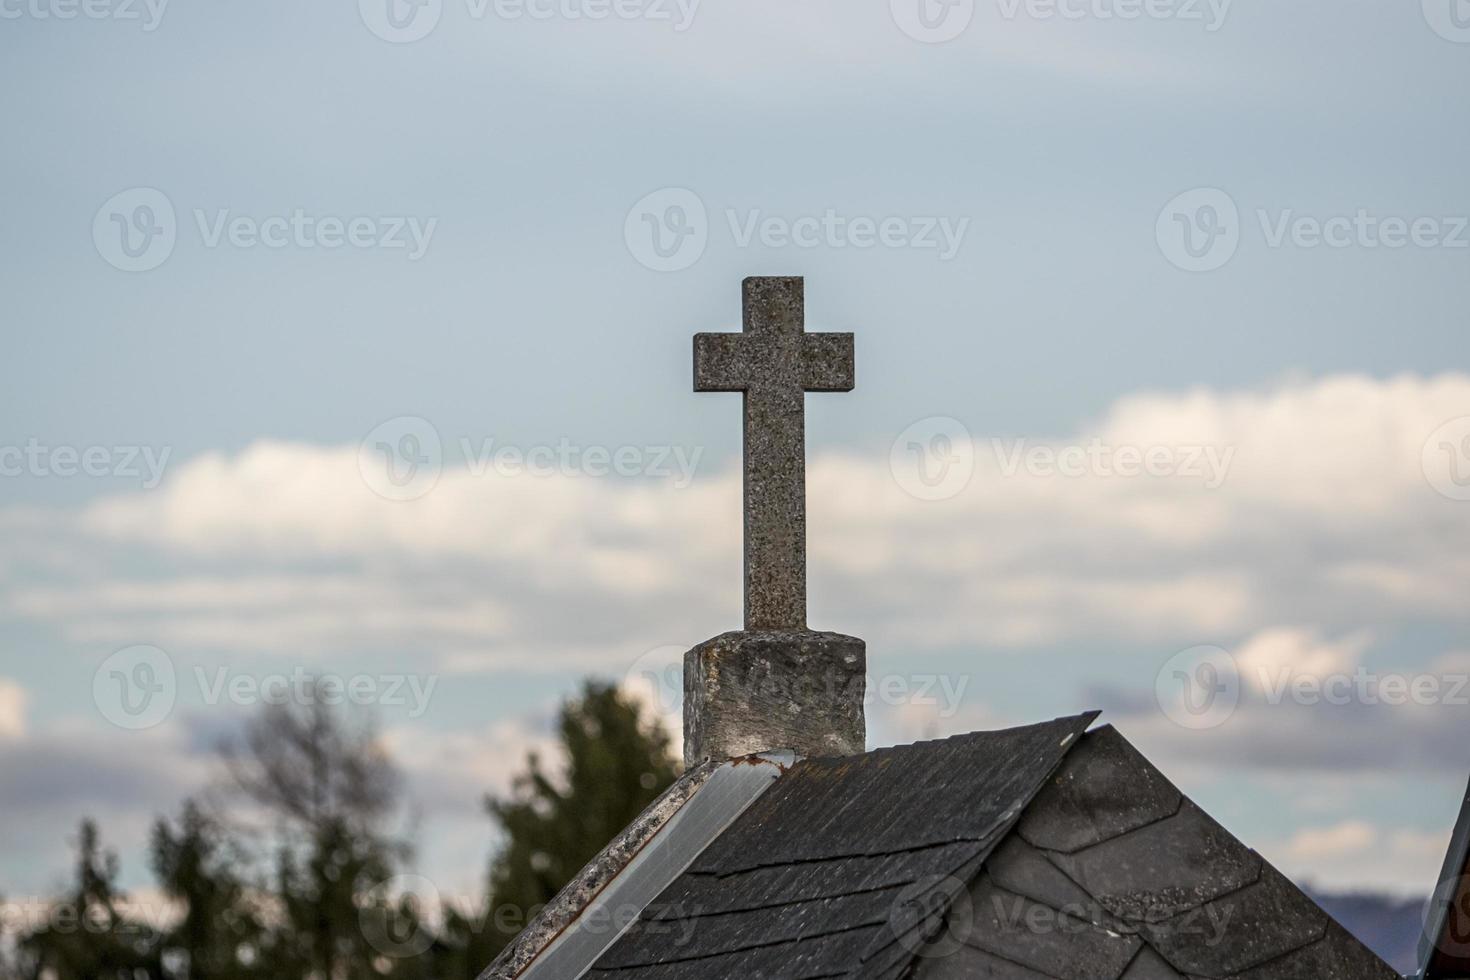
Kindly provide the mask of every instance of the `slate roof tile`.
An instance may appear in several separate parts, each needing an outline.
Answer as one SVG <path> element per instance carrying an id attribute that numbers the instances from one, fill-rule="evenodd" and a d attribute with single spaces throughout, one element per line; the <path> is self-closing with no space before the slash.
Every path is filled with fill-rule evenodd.
<path id="1" fill-rule="evenodd" d="M 970 928 L 956 927 L 966 943 L 1060 980 L 1116 980 L 1136 955 L 1143 942 L 1136 936 L 1122 935 L 1067 915 L 999 888 L 985 876 L 971 892 L 971 902 L 957 906 L 954 915 L 969 914 Z"/>
<path id="2" fill-rule="evenodd" d="M 1110 727 L 1084 734 L 1088 715 L 1005 732 L 980 733 L 842 759 L 801 761 L 746 809 L 596 962 L 590 980 L 971 980 L 1395 980 L 1394 972 L 1334 923 L 1294 886 L 1195 806 Z"/>
<path id="3" fill-rule="evenodd" d="M 1329 919 L 1309 898 L 1269 865 L 1264 865 L 1258 881 L 1238 891 L 1163 922 L 1150 924 L 1144 929 L 1150 943 L 1169 963 L 1182 972 L 1217 977 L 1234 974 L 1314 943 L 1324 936 Z"/>
<path id="4" fill-rule="evenodd" d="M 1191 802 L 1185 801 L 1176 814 L 1071 854 L 1049 854 L 1050 860 L 1093 896 L 1109 912 L 1126 921 L 1154 922 L 1196 907 L 1252 884 L 1260 875 L 1261 860 Z"/>
<path id="5" fill-rule="evenodd" d="M 1179 811 L 1183 798 L 1177 789 L 1142 757 L 1112 726 L 1103 726 L 1089 734 L 1071 755 L 1070 764 L 1054 775 L 1018 826 L 1019 835 L 1034 846 L 1069 854 L 1163 819 Z M 1126 795 L 1116 792 L 1120 784 L 1129 787 Z"/>
<path id="6" fill-rule="evenodd" d="M 1096 716 L 1090 713 L 1038 725 L 874 751 L 861 756 L 801 761 L 741 814 L 594 965 L 594 975 L 641 980 L 715 977 L 738 960 L 740 977 L 852 976 L 881 977 L 904 970 L 918 948 L 943 926 L 953 898 L 978 876 L 982 860 L 1008 831 Z M 695 920 L 687 941 L 672 949 L 666 930 L 684 917 Z"/>
<path id="7" fill-rule="evenodd" d="M 942 843 L 985 840 L 1015 821 L 1096 713 L 998 732 L 977 732 L 944 740 L 877 750 L 859 756 L 804 760 L 759 799 L 691 867 L 692 873 L 719 873 L 834 858 L 898 853 Z"/>
<path id="8" fill-rule="evenodd" d="M 1050 908 L 1095 923 L 1104 924 L 1118 932 L 1137 932 L 1136 926 L 1125 923 L 1103 910 L 1098 902 L 1050 861 L 1043 852 L 1027 844 L 1018 833 L 1012 833 L 985 862 L 986 871 L 997 886 L 1012 893 L 1025 896 Z"/>
<path id="9" fill-rule="evenodd" d="M 1329 922 L 1324 937 L 1315 943 L 1234 975 L 1229 980 L 1343 980 L 1399 980 L 1399 975 L 1335 922 Z"/>
<path id="10" fill-rule="evenodd" d="M 604 956 L 599 965 L 623 967 L 682 959 L 684 947 L 731 951 L 789 940 L 828 935 L 866 926 L 883 926 L 889 922 L 901 893 L 910 886 L 898 885 L 851 895 L 774 905 L 752 910 L 738 910 L 700 914 L 696 911 L 680 917 L 648 920 Z"/>
<path id="11" fill-rule="evenodd" d="M 773 904 L 839 896 L 867 889 L 909 884 L 929 875 L 944 874 L 978 856 L 984 847 L 980 842 L 968 841 L 938 845 L 895 854 L 863 855 L 744 870 L 724 874 L 687 872 L 670 887 L 650 910 L 652 917 L 678 916 L 700 909 L 758 908 Z"/>
<path id="12" fill-rule="evenodd" d="M 1118 980 L 1182 980 L 1182 976 L 1177 972 L 1155 951 L 1150 947 L 1144 944 L 1135 958 Z"/>
<path id="13" fill-rule="evenodd" d="M 964 947 L 943 956 L 919 960 L 914 972 L 914 980 L 1054 980 L 1056 979 L 972 947 Z"/>

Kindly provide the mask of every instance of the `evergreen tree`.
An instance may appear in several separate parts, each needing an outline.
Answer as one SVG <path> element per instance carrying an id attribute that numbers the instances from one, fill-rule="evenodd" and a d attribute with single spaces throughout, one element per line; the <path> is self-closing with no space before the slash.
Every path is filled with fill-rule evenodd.
<path id="1" fill-rule="evenodd" d="M 557 778 L 547 773 L 535 753 L 528 758 L 527 771 L 516 779 L 507 799 L 487 799 L 487 808 L 506 837 L 492 864 L 489 877 L 490 911 L 482 942 L 474 944 L 485 966 L 554 895 L 673 782 L 678 773 L 668 734 L 660 725 L 643 722 L 639 706 L 613 686 L 589 680 L 579 698 L 564 703 L 558 718 L 558 734 L 565 761 Z"/>
<path id="2" fill-rule="evenodd" d="M 131 980 L 138 975 L 161 976 L 156 937 L 141 925 L 126 919 L 118 908 L 123 896 L 115 885 L 118 869 L 116 854 L 103 848 L 95 823 L 84 819 L 79 832 L 74 889 L 48 910 L 47 921 L 19 940 L 18 954 L 21 976 L 33 978 L 49 977 L 55 980 Z"/>
<path id="3" fill-rule="evenodd" d="M 405 845 L 387 833 L 386 825 L 397 805 L 400 778 L 369 725 L 352 726 L 315 695 L 296 703 L 269 706 L 248 725 L 242 745 L 228 748 L 226 757 L 238 788 L 273 821 L 279 842 L 274 879 L 275 921 L 265 946 L 264 965 L 271 975 L 329 980 L 365 980 L 395 971 L 398 945 L 388 943 L 363 923 L 398 922 L 380 886 L 392 876 L 398 861 L 408 853 Z"/>
<path id="4" fill-rule="evenodd" d="M 641 721 L 638 707 L 609 685 L 588 682 L 579 697 L 563 703 L 557 723 L 562 763 L 552 774 L 533 753 L 507 797 L 486 802 L 505 839 L 490 868 L 488 899 L 478 907 L 418 908 L 411 896 L 390 894 L 394 874 L 407 857 L 407 847 L 386 828 L 398 805 L 400 781 L 369 725 L 356 727 L 318 700 L 267 707 L 249 723 L 241 741 L 225 752 L 234 785 L 249 806 L 217 812 L 186 800 L 176 818 L 156 821 L 150 843 L 151 871 L 178 913 L 162 936 L 123 915 L 116 856 L 102 846 L 95 825 L 85 820 L 78 840 L 75 884 L 53 907 L 47 923 L 18 938 L 12 963 L 0 965 L 0 972 L 34 980 L 473 980 L 554 894 L 673 781 L 677 772 L 666 731 Z M 267 860 L 236 815 L 262 815 L 272 844 Z"/>
<path id="5" fill-rule="evenodd" d="M 171 976 L 183 980 L 244 980 L 266 976 L 262 969 L 262 956 L 270 940 L 240 871 L 244 864 L 244 855 L 222 825 L 191 800 L 186 800 L 176 825 L 165 818 L 156 822 L 151 839 L 151 864 L 161 891 L 181 906 L 181 917 L 162 939 L 163 963 Z"/>

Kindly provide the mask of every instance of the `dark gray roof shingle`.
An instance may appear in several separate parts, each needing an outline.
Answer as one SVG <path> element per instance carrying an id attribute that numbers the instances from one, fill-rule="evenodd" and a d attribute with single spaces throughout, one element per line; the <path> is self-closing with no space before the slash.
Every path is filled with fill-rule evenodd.
<path id="1" fill-rule="evenodd" d="M 980 733 L 842 758 L 800 761 L 734 821 L 598 960 L 587 976 L 601 980 L 819 980 L 954 980 L 985 977 L 1033 980 L 1394 980 L 1398 975 L 1338 926 L 1285 878 L 1187 799 L 1110 726 L 1087 733 L 1093 714 L 1005 731 Z"/>
<path id="2" fill-rule="evenodd" d="M 737 975 L 748 980 L 859 975 L 878 978 L 907 968 L 918 945 L 943 923 L 951 902 L 979 872 L 982 861 L 1012 826 L 1096 715 L 1086 714 L 1038 725 L 879 750 L 858 756 L 802 761 L 745 811 L 595 964 L 591 976 L 620 980 L 654 980 Z"/>

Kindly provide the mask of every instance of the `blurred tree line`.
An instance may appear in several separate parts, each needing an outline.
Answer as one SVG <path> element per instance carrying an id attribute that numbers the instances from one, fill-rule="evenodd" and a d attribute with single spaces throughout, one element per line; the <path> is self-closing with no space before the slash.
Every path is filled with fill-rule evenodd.
<path id="1" fill-rule="evenodd" d="M 486 797 L 486 811 L 502 832 L 502 844 L 489 863 L 484 900 L 423 900 L 434 891 L 409 873 L 412 851 L 389 826 L 403 805 L 401 777 L 368 725 L 358 725 L 316 700 L 264 708 L 238 742 L 223 748 L 227 789 L 209 803 L 187 799 L 176 816 L 158 819 L 152 829 L 149 866 L 168 907 L 139 914 L 117 887 L 118 864 L 91 819 L 81 823 L 70 890 L 27 915 L 0 940 L 0 971 L 19 980 L 378 980 L 473 980 L 577 871 L 672 782 L 677 773 L 666 731 L 642 721 L 637 707 L 612 687 L 591 681 L 558 714 L 558 732 L 565 766 L 551 774 L 533 753 L 506 798 Z"/>

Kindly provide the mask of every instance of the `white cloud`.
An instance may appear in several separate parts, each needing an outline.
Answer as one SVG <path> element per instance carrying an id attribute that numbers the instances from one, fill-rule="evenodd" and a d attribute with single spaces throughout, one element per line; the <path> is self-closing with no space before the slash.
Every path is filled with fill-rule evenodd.
<path id="1" fill-rule="evenodd" d="M 1264 856 L 1294 880 L 1310 883 L 1319 888 L 1336 889 L 1378 888 L 1393 894 L 1424 896 L 1437 879 L 1450 840 L 1450 831 L 1430 832 L 1391 828 L 1360 820 L 1348 820 L 1328 825 L 1301 828 L 1284 841 L 1266 842 L 1259 848 Z"/>
<path id="2" fill-rule="evenodd" d="M 24 688 L 14 681 L 0 676 L 0 739 L 18 739 L 26 734 L 26 715 L 27 693 Z"/>
<path id="3" fill-rule="evenodd" d="M 1459 656 L 1422 652 L 1411 664 L 1387 665 L 1363 632 L 1333 638 L 1314 628 L 1274 626 L 1248 636 L 1214 660 L 1215 682 L 1224 677 L 1209 715 L 1200 717 L 1203 727 L 1192 729 L 1180 712 L 1185 698 L 1199 700 L 1198 674 L 1186 668 L 1182 685 L 1160 672 L 1157 689 L 1140 698 L 1110 687 L 1093 691 L 1114 722 L 1166 771 L 1198 767 L 1306 774 L 1434 773 L 1462 778 L 1470 763 L 1463 749 L 1470 734 L 1470 676 Z M 1175 670 L 1179 665 L 1172 660 L 1159 666 Z"/>
<path id="4" fill-rule="evenodd" d="M 1329 827 L 1307 828 L 1299 831 L 1287 842 L 1284 852 L 1289 858 L 1296 860 L 1311 860 L 1350 857 L 1373 845 L 1379 836 L 1378 831 L 1372 826 L 1362 821 L 1346 821 Z"/>
<path id="5" fill-rule="evenodd" d="M 1047 447 L 1208 447 L 1233 454 L 1218 490 L 1203 476 L 1048 475 L 1009 468 L 988 437 L 975 435 L 975 475 L 963 494 L 927 502 L 906 494 L 885 459 L 827 454 L 811 460 L 809 482 L 813 606 L 841 629 L 910 649 L 956 646 L 1034 647 L 1071 641 L 1184 646 L 1245 636 L 1289 622 L 1342 634 L 1426 617 L 1462 624 L 1469 613 L 1456 585 L 1470 578 L 1470 529 L 1461 504 L 1436 495 L 1422 474 L 1423 440 L 1446 419 L 1470 412 L 1470 376 L 1436 378 L 1337 376 L 1259 391 L 1137 395 L 1122 399 L 1096 423 Z M 248 646 L 314 655 L 411 646 L 450 670 L 519 662 L 550 670 L 623 665 L 660 644 L 687 645 L 732 624 L 739 607 L 739 473 L 700 473 L 692 485 L 585 477 L 502 477 L 450 466 L 427 496 L 410 502 L 383 500 L 362 481 L 354 447 L 330 448 L 265 441 L 234 456 L 208 454 L 180 464 L 161 488 L 96 501 L 68 521 L 76 550 L 95 552 L 102 566 L 12 587 L 0 608 L 11 617 L 53 624 L 71 639 L 100 646 L 141 642 L 205 649 Z M 1301 637 L 1260 634 L 1247 659 L 1299 658 Z M 1353 652 L 1345 648 L 1317 652 L 1331 660 Z"/>
<path id="6" fill-rule="evenodd" d="M 1319 681 L 1334 675 L 1352 675 L 1369 643 L 1369 637 L 1360 635 L 1334 641 L 1323 639 L 1314 629 L 1277 627 L 1261 631 L 1242 643 L 1234 655 L 1243 683 L 1252 686 L 1258 694 L 1278 690 L 1283 676 L 1295 678 L 1307 677 Z"/>

